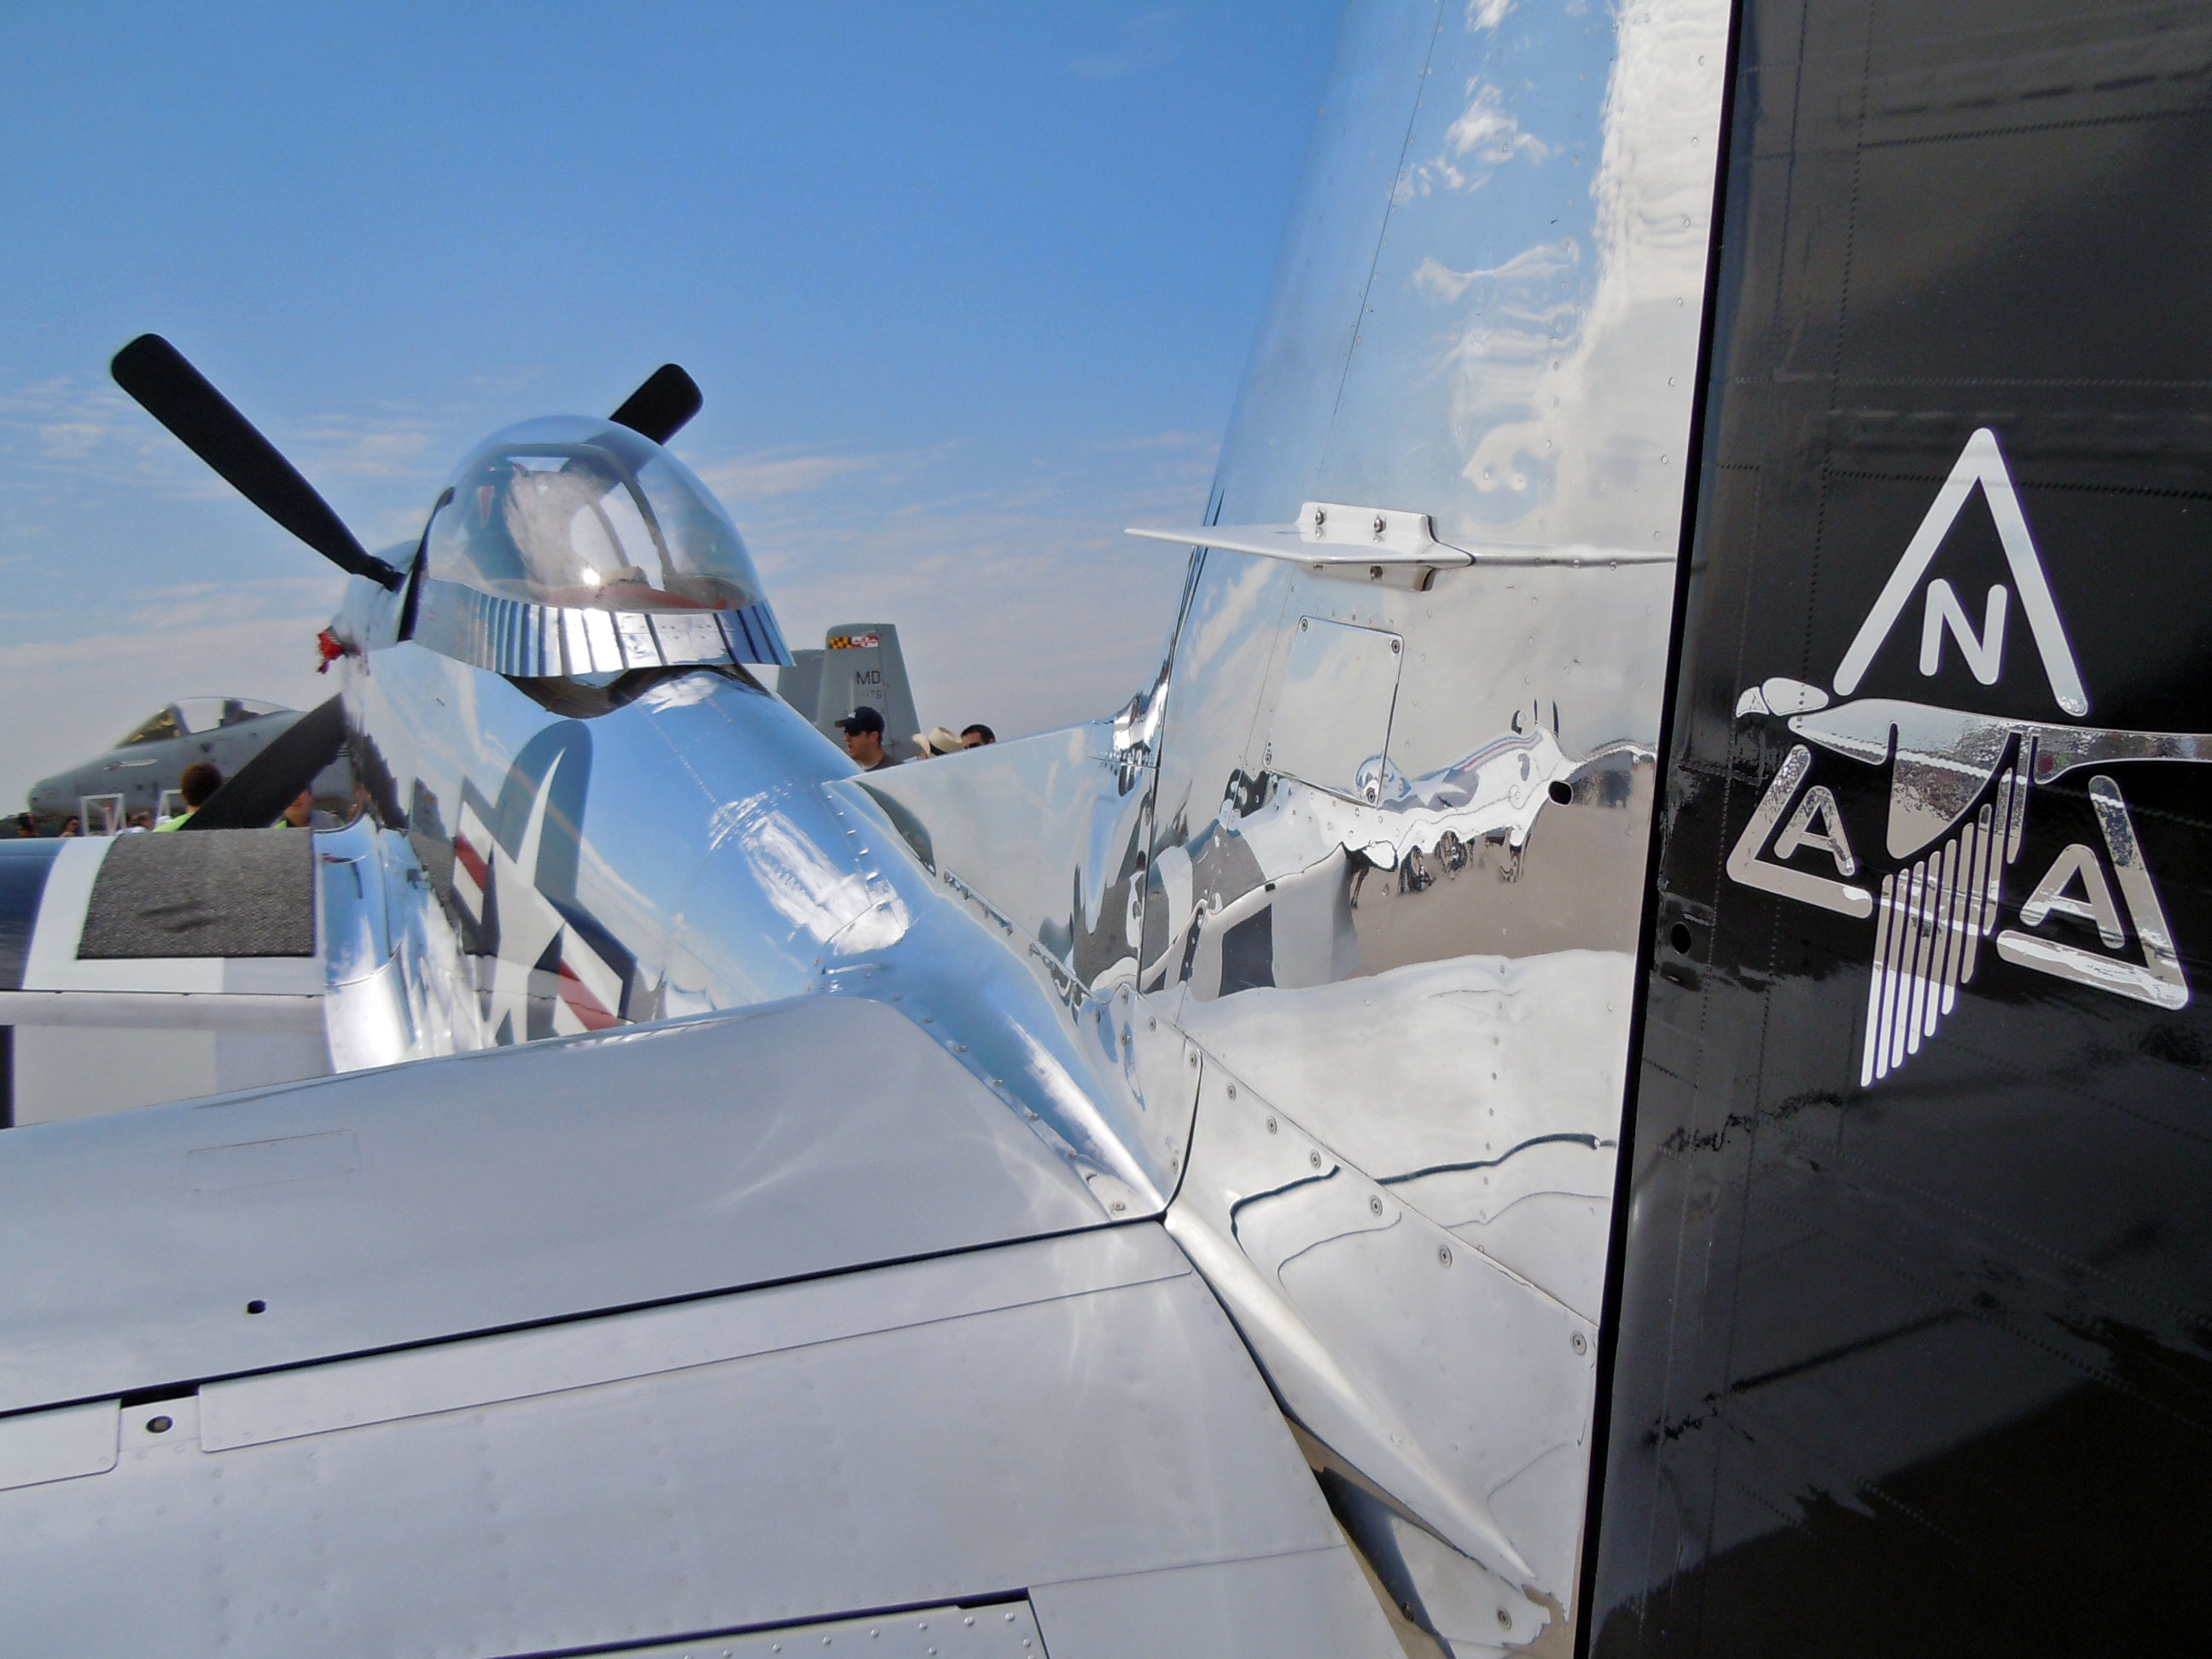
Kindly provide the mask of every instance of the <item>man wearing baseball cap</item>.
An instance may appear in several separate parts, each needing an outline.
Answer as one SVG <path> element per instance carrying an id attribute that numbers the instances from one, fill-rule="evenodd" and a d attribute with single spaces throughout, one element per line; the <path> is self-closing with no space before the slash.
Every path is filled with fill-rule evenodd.
<path id="1" fill-rule="evenodd" d="M 881 713 L 868 705 L 858 705 L 850 714 L 834 723 L 843 731 L 848 755 L 866 771 L 877 771 L 900 764 L 899 760 L 884 753 L 883 740 L 884 724 Z"/>

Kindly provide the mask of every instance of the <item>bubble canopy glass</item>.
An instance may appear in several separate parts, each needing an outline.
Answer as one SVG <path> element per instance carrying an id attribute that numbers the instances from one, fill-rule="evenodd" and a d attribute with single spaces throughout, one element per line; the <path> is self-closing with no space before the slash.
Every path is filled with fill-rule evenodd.
<path id="1" fill-rule="evenodd" d="M 505 428 L 477 447 L 459 467 L 428 527 L 426 575 L 495 596 L 553 607 L 641 612 L 738 610 L 759 603 L 763 585 L 735 526 L 703 483 L 674 455 L 640 434 L 603 419 L 555 416 Z"/>

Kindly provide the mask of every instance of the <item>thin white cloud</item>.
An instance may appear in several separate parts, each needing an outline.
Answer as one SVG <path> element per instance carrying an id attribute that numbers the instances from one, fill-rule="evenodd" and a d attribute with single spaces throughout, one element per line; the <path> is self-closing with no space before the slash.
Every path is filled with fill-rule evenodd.
<path id="1" fill-rule="evenodd" d="M 1476 78 L 1467 82 L 1468 106 L 1445 131 L 1443 147 L 1438 154 L 1410 167 L 1400 184 L 1401 199 L 1428 195 L 1437 188 L 1468 191 L 1482 188 L 1498 168 L 1519 159 L 1539 165 L 1553 153 L 1554 147 L 1522 128 L 1500 86 Z"/>
<path id="2" fill-rule="evenodd" d="M 185 483 L 192 475 L 178 459 L 191 460 L 176 442 L 117 390 L 100 386 L 87 387 L 66 377 L 23 386 L 0 394 L 0 453 L 10 465 L 35 471 L 104 474 L 117 482 L 174 486 Z M 205 469 L 192 460 L 190 465 L 204 477 Z"/>
<path id="3" fill-rule="evenodd" d="M 443 453 L 435 436 L 418 416 L 403 416 L 380 417 L 334 414 L 318 416 L 296 434 L 296 462 L 310 477 L 338 477 L 380 479 L 406 479 L 426 484 L 444 475 L 454 458 Z"/>
<path id="4" fill-rule="evenodd" d="M 1467 27 L 1470 32 L 1480 30 L 1495 30 L 1511 9 L 1513 0 L 1469 0 Z"/>
<path id="5" fill-rule="evenodd" d="M 1101 453 L 1127 453 L 1143 451 L 1170 452 L 1188 457 L 1200 458 L 1210 467 L 1218 456 L 1220 441 L 1220 434 L 1170 430 L 1121 439 L 1104 441 L 1092 447 Z"/>
<path id="6" fill-rule="evenodd" d="M 881 464 L 881 457 L 860 454 L 812 453 L 789 449 L 750 453 L 712 465 L 695 465 L 694 470 L 708 488 L 734 509 L 737 503 L 812 491 L 836 478 L 875 469 Z"/>
<path id="7" fill-rule="evenodd" d="M 1505 285 L 1532 283 L 1556 277 L 1578 264 L 1582 253 L 1576 240 L 1571 237 L 1530 246 L 1498 266 L 1460 271 L 1446 266 L 1432 257 L 1426 258 L 1409 279 L 1414 287 L 1445 302 L 1457 301 L 1468 289 L 1479 283 Z"/>
<path id="8" fill-rule="evenodd" d="M 1075 58 L 1069 65 L 1071 72 L 1081 78 L 1094 80 L 1116 79 L 1172 61 L 1181 46 L 1180 20 L 1172 10 L 1158 10 L 1127 20 L 1119 27 L 1117 43 L 1106 50 Z"/>
<path id="9" fill-rule="evenodd" d="M 1551 151 L 1542 141 L 1521 130 L 1516 118 L 1505 108 L 1504 90 L 1495 84 L 1470 82 L 1470 105 L 1447 131 L 1447 142 L 1455 154 L 1462 156 L 1473 154 L 1477 161 L 1499 165 L 1522 155 L 1540 162 Z"/>

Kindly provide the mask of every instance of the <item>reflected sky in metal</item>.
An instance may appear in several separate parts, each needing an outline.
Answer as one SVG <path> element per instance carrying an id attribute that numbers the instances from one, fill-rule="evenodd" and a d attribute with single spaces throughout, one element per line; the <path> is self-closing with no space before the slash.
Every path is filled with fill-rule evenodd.
<path id="1" fill-rule="evenodd" d="M 1170 1003 L 1206 1059 L 1192 1162 L 1170 1224 L 1214 1278 L 1294 1414 L 1399 1517 L 1341 1510 L 1416 1621 L 1452 1643 L 1526 1643 L 1573 1604 L 1596 1345 L 1674 568 L 1669 565 L 1442 569 L 1424 590 L 1205 550 L 1176 650 L 1155 797 L 1144 987 Z M 1671 553 L 1678 536 L 1711 199 L 1726 9 L 1687 5 L 1537 11 L 1495 5 L 1354 13 L 1278 291 L 1224 453 L 1212 512 L 1221 523 L 1281 523 L 1314 499 L 1431 514 L 1445 540 Z M 1394 641 L 1388 675 L 1371 642 Z"/>
<path id="2" fill-rule="evenodd" d="M 1480 4 L 1353 9 L 1309 175 L 1220 471 L 1221 522 L 1286 521 L 1305 498 L 1367 502 L 1429 512 L 1441 536 L 1634 549 L 1671 548 L 1679 528 L 1687 401 L 1699 326 L 1727 15 L 1711 3 L 1537 8 Z"/>

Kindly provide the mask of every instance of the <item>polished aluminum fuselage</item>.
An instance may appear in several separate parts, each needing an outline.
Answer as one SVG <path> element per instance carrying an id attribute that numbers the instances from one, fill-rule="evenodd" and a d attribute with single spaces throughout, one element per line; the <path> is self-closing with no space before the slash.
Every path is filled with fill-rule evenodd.
<path id="1" fill-rule="evenodd" d="M 334 1048 L 356 1066 L 750 1006 L 809 993 L 864 996 L 900 1006 L 1079 1169 L 1112 1213 L 1156 1212 L 1174 1184 L 1112 1033 L 1068 1018 L 1049 967 L 1005 947 L 1006 936 L 941 884 L 844 756 L 782 702 L 738 672 L 668 672 L 628 701 L 585 719 L 553 712 L 508 680 L 393 637 L 403 599 L 360 582 L 343 617 L 346 715 L 364 818 L 325 847 L 359 867 L 324 884 Z M 865 1057 L 824 1055 L 829 1072 Z"/>

